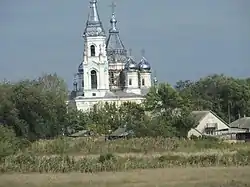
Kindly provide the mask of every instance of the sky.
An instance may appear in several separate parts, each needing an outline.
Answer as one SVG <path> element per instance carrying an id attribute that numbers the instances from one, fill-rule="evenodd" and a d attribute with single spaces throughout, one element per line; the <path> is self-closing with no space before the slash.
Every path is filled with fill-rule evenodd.
<path id="1" fill-rule="evenodd" d="M 196 80 L 201 77 L 216 73 L 222 73 L 230 76 L 241 77 L 249 77 L 250 73 L 250 0 L 244 0 L 145 0 L 115 0 L 116 8 L 117 25 L 120 31 L 120 36 L 126 48 L 132 50 L 132 54 L 139 63 L 141 56 L 141 51 L 145 49 L 145 55 L 153 68 L 153 72 L 161 82 L 166 81 L 173 84 L 179 80 Z M 35 78 L 45 73 L 56 73 L 66 81 L 69 87 L 72 87 L 73 78 L 78 66 L 82 60 L 83 47 L 84 43 L 82 36 L 87 19 L 89 8 L 89 0 L 16 0 L 0 0 L 0 80 L 7 79 L 13 81 L 28 78 Z M 110 20 L 112 11 L 110 5 L 112 0 L 98 0 L 98 6 L 99 14 L 107 32 L 110 27 Z"/>

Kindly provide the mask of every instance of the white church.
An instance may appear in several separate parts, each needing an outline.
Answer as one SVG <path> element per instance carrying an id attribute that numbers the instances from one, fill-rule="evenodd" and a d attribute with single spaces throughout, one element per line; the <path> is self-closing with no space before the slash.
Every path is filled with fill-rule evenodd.
<path id="1" fill-rule="evenodd" d="M 77 74 L 75 76 L 74 83 L 74 89 L 71 93 L 68 103 L 74 104 L 78 110 L 87 111 L 91 109 L 94 105 L 107 102 L 119 105 L 124 102 L 132 102 L 141 103 L 144 99 L 146 94 L 147 94 L 152 82 L 151 77 L 151 67 L 144 55 L 137 61 L 128 53 L 121 40 L 119 35 L 119 31 L 117 27 L 117 22 L 114 11 L 115 6 L 113 3 L 113 13 L 110 22 L 112 24 L 107 37 L 98 13 L 97 4 L 97 0 L 90 0 L 90 10 L 85 30 L 83 34 L 84 42 L 83 60 L 79 65 Z M 154 83 L 158 80 L 154 79 Z"/>

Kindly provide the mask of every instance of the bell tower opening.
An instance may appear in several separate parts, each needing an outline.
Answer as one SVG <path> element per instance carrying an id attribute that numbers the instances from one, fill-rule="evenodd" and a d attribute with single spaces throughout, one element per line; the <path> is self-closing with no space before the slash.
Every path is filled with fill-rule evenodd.
<path id="1" fill-rule="evenodd" d="M 92 45 L 90 47 L 91 52 L 91 56 L 95 56 L 95 47 L 96 46 Z"/>
<path id="2" fill-rule="evenodd" d="M 142 86 L 146 85 L 145 84 L 145 79 L 143 77 L 142 82 Z"/>
<path id="3" fill-rule="evenodd" d="M 91 89 L 97 89 L 97 72 L 94 70 L 92 70 L 91 73 Z"/>

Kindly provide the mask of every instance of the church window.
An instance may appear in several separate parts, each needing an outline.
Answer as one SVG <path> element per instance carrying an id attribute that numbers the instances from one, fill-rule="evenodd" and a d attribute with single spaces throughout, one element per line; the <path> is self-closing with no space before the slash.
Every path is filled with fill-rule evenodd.
<path id="1" fill-rule="evenodd" d="M 91 56 L 95 56 L 95 46 L 93 45 L 90 46 L 91 52 Z"/>
<path id="2" fill-rule="evenodd" d="M 114 84 L 114 72 L 110 72 L 111 83 Z"/>
<path id="3" fill-rule="evenodd" d="M 96 96 L 96 93 L 92 93 L 92 96 Z"/>
<path id="4" fill-rule="evenodd" d="M 132 85 L 132 79 L 129 79 L 129 85 Z"/>
<path id="5" fill-rule="evenodd" d="M 145 83 L 145 80 L 143 78 L 142 80 L 142 84 L 144 87 Z"/>
<path id="6" fill-rule="evenodd" d="M 93 89 L 97 89 L 97 74 L 95 70 L 92 70 L 91 73 L 91 88 Z"/>

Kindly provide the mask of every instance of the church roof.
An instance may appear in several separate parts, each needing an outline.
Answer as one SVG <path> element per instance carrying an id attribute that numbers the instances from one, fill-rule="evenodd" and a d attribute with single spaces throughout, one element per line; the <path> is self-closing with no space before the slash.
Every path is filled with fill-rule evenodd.
<path id="1" fill-rule="evenodd" d="M 88 17 L 87 24 L 86 22 L 86 27 L 84 32 L 84 36 L 105 36 L 105 31 L 103 27 L 102 23 L 100 19 L 97 7 L 97 0 L 90 0 L 90 11 Z"/>
<path id="2" fill-rule="evenodd" d="M 142 95 L 135 94 L 133 93 L 129 93 L 122 91 L 115 91 L 111 92 L 111 90 L 109 93 L 108 91 L 104 97 L 105 98 L 115 98 L 119 97 L 122 98 L 137 97 L 142 97 Z"/>
<path id="3" fill-rule="evenodd" d="M 116 98 L 139 98 L 143 97 L 148 93 L 148 89 L 141 89 L 142 93 L 141 94 L 129 93 L 125 92 L 121 90 L 114 91 L 110 91 L 106 92 L 105 96 L 103 97 L 95 97 L 95 99 L 107 99 L 111 98 L 109 99 Z M 73 99 L 94 99 L 91 97 L 92 98 L 87 98 L 83 96 L 78 96 Z"/>
<path id="4" fill-rule="evenodd" d="M 114 11 L 113 10 L 111 21 L 110 19 L 111 27 L 109 31 L 109 35 L 106 44 L 107 50 L 107 54 L 110 55 L 121 55 L 125 56 L 127 55 L 127 51 L 124 46 L 122 40 L 120 38 L 119 31 L 116 24 L 117 24 L 117 22 Z M 111 6 L 115 6 L 114 4 Z"/>

